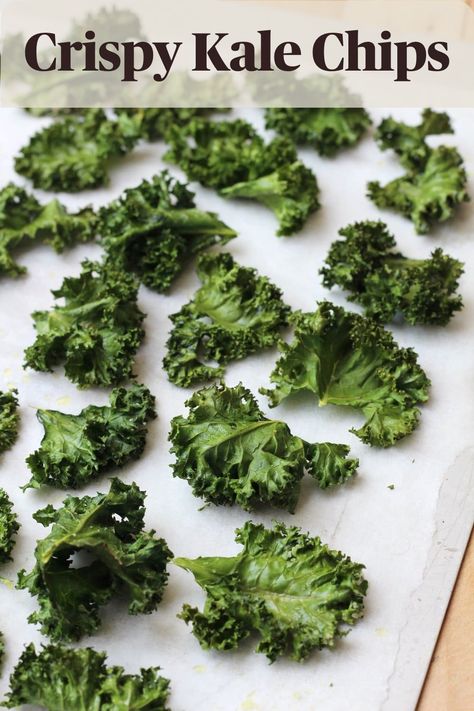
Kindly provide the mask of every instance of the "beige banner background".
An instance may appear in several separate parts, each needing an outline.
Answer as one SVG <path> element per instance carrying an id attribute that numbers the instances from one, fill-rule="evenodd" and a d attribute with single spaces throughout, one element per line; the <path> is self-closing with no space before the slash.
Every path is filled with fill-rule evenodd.
<path id="1" fill-rule="evenodd" d="M 115 0 L 81 1 L 80 6 L 55 0 L 15 0 L 4 2 L 1 15 L 2 62 L 0 106 L 64 107 L 93 106 L 268 106 L 272 105 L 319 106 L 474 106 L 474 13 L 470 4 L 459 0 L 201 0 L 136 0 L 133 5 Z M 219 53 L 226 64 L 243 52 L 231 49 L 232 42 L 250 42 L 257 48 L 256 63 L 260 61 L 260 30 L 270 30 L 272 63 L 276 46 L 283 42 L 296 42 L 301 49 L 301 56 L 287 61 L 301 64 L 296 71 L 191 71 L 195 62 L 195 33 L 210 33 L 213 41 L 217 32 L 230 33 L 219 45 Z M 57 41 L 84 42 L 87 29 L 95 32 L 96 53 L 101 42 L 119 42 L 121 68 L 111 72 L 84 71 L 84 51 L 73 51 L 72 71 L 36 72 L 25 61 L 25 42 L 31 35 L 41 32 L 54 33 Z M 390 31 L 392 71 L 355 71 L 321 72 L 315 65 L 312 54 L 313 43 L 317 37 L 329 32 L 342 33 L 344 47 L 334 38 L 328 40 L 325 58 L 334 67 L 341 59 L 347 64 L 348 30 L 359 32 L 359 42 L 373 42 L 377 50 L 376 61 L 379 67 L 381 32 Z M 123 81 L 124 43 L 169 42 L 171 52 L 176 41 L 182 43 L 166 79 L 159 82 L 152 77 L 165 71 L 157 52 L 149 71 L 135 71 L 135 82 Z M 426 62 L 420 70 L 408 72 L 408 81 L 396 81 L 398 44 L 418 42 L 427 47 L 434 42 L 447 42 L 450 65 L 443 71 L 429 71 Z M 60 50 L 44 39 L 39 52 L 42 66 L 48 66 L 55 58 L 59 64 Z M 134 51 L 134 63 L 138 70 L 144 57 L 138 46 Z M 414 49 L 407 49 L 408 66 L 414 62 Z M 365 52 L 361 49 L 359 54 L 362 67 Z"/>

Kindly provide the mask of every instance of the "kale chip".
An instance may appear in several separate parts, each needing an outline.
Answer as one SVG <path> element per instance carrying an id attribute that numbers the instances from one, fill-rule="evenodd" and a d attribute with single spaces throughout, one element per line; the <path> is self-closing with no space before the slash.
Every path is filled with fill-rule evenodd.
<path id="1" fill-rule="evenodd" d="M 234 197 L 256 199 L 274 212 L 279 222 L 278 235 L 290 235 L 300 230 L 310 215 L 320 207 L 318 198 L 319 192 L 318 184 L 312 171 L 300 162 L 293 142 L 285 137 L 278 137 L 267 144 L 251 125 L 242 120 L 214 122 L 195 119 L 184 127 L 176 127 L 168 132 L 167 139 L 171 146 L 164 158 L 179 165 L 186 173 L 189 179 L 198 181 L 206 186 L 217 189 L 222 196 L 230 198 Z"/>
<path id="2" fill-rule="evenodd" d="M 19 571 L 17 588 L 27 590 L 38 599 L 39 610 L 29 616 L 28 621 L 40 625 L 41 632 L 55 641 L 74 641 L 95 632 L 100 626 L 99 609 L 120 592 L 129 598 L 128 614 L 150 613 L 155 610 L 162 597 L 167 580 L 166 566 L 172 556 L 165 541 L 155 537 L 155 531 L 144 532 L 145 493 L 134 484 L 128 485 L 115 478 L 111 482 L 109 493 L 79 498 L 70 496 L 65 499 L 61 508 L 55 509 L 50 505 L 36 512 L 33 518 L 44 526 L 52 526 L 50 533 L 37 543 L 35 552 L 36 564 L 31 572 Z M 73 556 L 83 551 L 87 552 L 91 560 L 80 566 L 74 565 Z"/>
<path id="3" fill-rule="evenodd" d="M 290 138 L 297 144 L 308 145 L 314 148 L 322 156 L 333 156 L 341 150 L 356 145 L 371 124 L 371 118 L 363 108 L 285 108 L 275 107 L 265 109 L 265 122 L 266 128 L 273 129 L 279 134 Z"/>
<path id="4" fill-rule="evenodd" d="M 44 645 L 38 654 L 33 644 L 29 644 L 23 652 L 10 678 L 10 690 L 3 704 L 6 708 L 15 708 L 24 704 L 29 704 L 53 711 L 166 711 L 169 692 L 169 681 L 159 675 L 159 667 L 141 669 L 140 674 L 126 674 L 121 666 L 106 667 L 106 653 L 97 651 L 89 647 L 78 649 L 70 649 L 59 644 Z"/>
<path id="5" fill-rule="evenodd" d="M 131 150 L 139 139 L 138 125 L 133 119 L 125 115 L 120 116 L 115 120 L 108 120 L 103 109 L 89 109 L 82 115 L 67 116 L 56 121 L 34 134 L 27 145 L 23 147 L 15 160 L 15 168 L 18 173 L 32 180 L 34 186 L 45 190 L 74 192 L 103 185 L 108 182 L 108 172 L 111 159 L 125 154 Z"/>
<path id="6" fill-rule="evenodd" d="M 408 169 L 423 169 L 432 150 L 426 142 L 426 137 L 430 135 L 452 134 L 454 132 L 448 115 L 444 112 L 438 112 L 426 108 L 422 113 L 422 119 L 419 125 L 414 126 L 399 122 L 390 117 L 383 120 L 378 127 L 375 137 L 381 150 L 392 149 L 399 156 L 401 164 Z"/>
<path id="7" fill-rule="evenodd" d="M 236 232 L 220 221 L 214 213 L 201 211 L 195 208 L 194 195 L 187 186 L 171 177 L 166 170 L 149 180 L 144 180 L 139 186 L 126 190 L 121 197 L 100 210 L 100 229 L 107 258 L 127 271 L 135 273 L 146 286 L 159 292 L 167 291 L 176 277 L 180 274 L 188 260 L 194 255 L 217 243 L 224 244 L 236 236 Z"/>
<path id="8" fill-rule="evenodd" d="M 434 224 L 445 221 L 452 217 L 457 206 L 470 199 L 466 190 L 467 178 L 462 158 L 454 147 L 440 146 L 428 151 L 426 162 L 416 170 L 411 169 L 404 175 L 391 181 L 383 186 L 377 181 L 369 182 L 367 195 L 380 209 L 391 208 L 412 220 L 418 234 L 428 233 Z"/>
<path id="9" fill-rule="evenodd" d="M 324 286 L 330 288 L 336 284 L 350 292 L 348 299 L 362 305 L 366 315 L 384 322 L 392 321 L 400 312 L 408 323 L 446 325 L 456 311 L 462 309 L 462 298 L 456 292 L 463 269 L 463 263 L 445 254 L 440 248 L 433 251 L 429 259 L 411 259 L 394 250 L 396 243 L 384 222 L 365 221 L 352 224 L 338 231 L 344 238 L 333 243 L 321 271 Z"/>
<path id="10" fill-rule="evenodd" d="M 43 206 L 34 196 L 15 184 L 9 183 L 0 192 L 0 276 L 5 275 L 16 277 L 25 273 L 27 269 L 14 261 L 13 254 L 16 248 L 23 247 L 28 240 L 42 242 L 51 246 L 58 253 L 75 244 L 91 240 L 95 236 L 96 218 L 93 210 L 87 207 L 71 214 L 56 198 Z"/>
<path id="11" fill-rule="evenodd" d="M 8 495 L 4 489 L 0 488 L 0 564 L 4 564 L 12 560 L 11 554 L 15 541 L 15 537 L 20 527 L 18 523 L 17 518 L 13 510 L 13 505 Z"/>
<path id="12" fill-rule="evenodd" d="M 193 119 L 198 117 L 205 116 L 212 111 L 212 109 L 202 108 L 171 108 L 163 107 L 161 108 L 118 108 L 114 110 L 118 115 L 125 114 L 135 119 L 138 124 L 141 136 L 146 140 L 152 142 L 165 138 L 170 129 L 174 126 L 185 126 Z"/>
<path id="13" fill-rule="evenodd" d="M 349 430 L 364 442 L 374 446 L 387 447 L 409 434 L 417 427 L 419 419 L 417 404 L 427 401 L 430 381 L 417 362 L 417 355 L 412 349 L 399 347 L 394 340 L 392 334 L 374 321 L 323 301 L 314 313 L 296 312 L 293 316 L 295 334 L 292 343 L 280 345 L 282 353 L 271 376 L 271 380 L 275 385 L 274 389 L 261 389 L 269 398 L 271 406 L 275 406 L 291 394 L 302 391 L 314 392 L 319 406 L 332 404 L 360 409 L 367 421 L 362 427 Z"/>
<path id="14" fill-rule="evenodd" d="M 205 590 L 207 596 L 203 612 L 186 604 L 180 616 L 186 623 L 192 622 L 194 634 L 204 649 L 231 650 L 252 633 L 257 632 L 261 638 L 255 651 L 264 653 L 272 663 L 280 656 L 287 654 L 297 661 L 305 660 L 313 650 L 334 646 L 337 638 L 347 634 L 347 625 L 354 625 L 362 616 L 367 583 L 362 574 L 364 566 L 353 562 L 341 553 L 330 549 L 318 539 L 303 533 L 298 528 L 276 523 L 272 530 L 248 521 L 242 528 L 236 531 L 236 540 L 244 549 L 234 557 L 200 557 L 196 559 L 176 558 L 175 564 L 193 573 L 197 583 Z"/>
<path id="15" fill-rule="evenodd" d="M 53 367 L 65 361 L 65 375 L 80 387 L 96 385 L 108 386 L 117 384 L 132 375 L 133 358 L 144 337 L 142 322 L 145 316 L 137 306 L 138 283 L 134 276 L 126 273 L 112 264 L 99 264 L 87 260 L 82 263 L 82 271 L 79 277 L 66 277 L 60 289 L 51 291 L 56 299 L 64 298 L 64 305 L 55 305 L 51 311 L 39 311 L 32 313 L 37 336 L 34 344 L 25 350 L 25 367 L 30 367 L 38 371 L 51 372 Z"/>
<path id="16" fill-rule="evenodd" d="M 122 387 L 114 389 L 110 396 L 110 404 L 103 407 L 92 405 L 85 408 L 76 416 L 52 410 L 38 410 L 37 416 L 44 429 L 44 436 L 39 449 L 26 459 L 33 476 L 24 489 L 47 485 L 59 488 L 80 488 L 104 472 L 139 458 L 144 451 L 147 433 L 147 422 L 155 416 L 155 398 L 145 386 L 133 383 L 128 389 Z"/>
<path id="17" fill-rule="evenodd" d="M 16 389 L 6 392 L 0 391 L 0 454 L 11 448 L 17 439 L 20 419 L 18 412 L 18 402 Z"/>
<path id="18" fill-rule="evenodd" d="M 355 474 L 359 460 L 346 458 L 350 450 L 346 445 L 329 443 L 311 444 L 292 434 L 286 423 L 265 418 L 251 392 L 241 384 L 235 387 L 215 386 L 197 391 L 186 403 L 190 410 L 188 418 L 180 416 L 173 418 L 169 438 L 173 445 L 171 450 L 176 456 L 172 474 L 189 482 L 195 495 L 215 504 L 237 504 L 251 511 L 258 503 L 271 504 L 294 512 L 299 495 L 301 481 L 306 469 L 322 489 L 342 483 Z"/>
<path id="19" fill-rule="evenodd" d="M 186 388 L 194 383 L 223 376 L 224 368 L 230 361 L 243 358 L 261 349 L 272 346 L 279 340 L 281 328 L 287 324 L 290 308 L 283 303 L 281 291 L 266 278 L 258 275 L 255 269 L 239 266 L 229 253 L 200 255 L 197 272 L 202 284 L 190 302 L 182 307 L 180 311 L 170 316 L 173 326 L 167 344 L 167 352 L 163 364 L 171 382 Z M 210 365 L 208 361 L 215 361 L 218 365 Z"/>

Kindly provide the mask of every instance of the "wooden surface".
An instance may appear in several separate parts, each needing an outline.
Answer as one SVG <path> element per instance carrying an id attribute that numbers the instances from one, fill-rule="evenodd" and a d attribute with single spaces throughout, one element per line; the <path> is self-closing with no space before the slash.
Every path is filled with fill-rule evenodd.
<path id="1" fill-rule="evenodd" d="M 416 711 L 474 711 L 474 534 L 472 534 L 436 647 Z"/>

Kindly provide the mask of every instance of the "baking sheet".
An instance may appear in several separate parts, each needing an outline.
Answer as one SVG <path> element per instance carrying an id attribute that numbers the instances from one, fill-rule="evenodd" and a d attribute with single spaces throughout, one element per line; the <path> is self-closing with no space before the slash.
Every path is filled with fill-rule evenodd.
<path id="1" fill-rule="evenodd" d="M 171 708 L 177 711 L 282 711 L 289 709 L 328 711 L 407 711 L 414 708 L 471 526 L 474 494 L 473 400 L 474 294 L 474 221 L 472 204 L 463 205 L 454 219 L 426 236 L 416 236 L 410 222 L 392 213 L 379 211 L 365 196 L 365 185 L 370 178 L 385 182 L 401 173 L 398 161 L 367 137 L 356 147 L 333 159 L 321 159 L 310 148 L 299 153 L 318 176 L 323 207 L 299 234 L 287 239 L 275 237 L 275 220 L 265 208 L 241 202 L 225 202 L 211 191 L 196 186 L 197 206 L 215 211 L 240 234 L 227 248 L 240 263 L 258 268 L 283 289 L 286 301 L 294 308 L 313 309 L 316 299 L 327 298 L 346 305 L 343 293 L 324 290 L 317 272 L 339 228 L 358 219 L 385 219 L 404 253 L 422 258 L 438 245 L 467 265 L 460 285 L 466 308 L 445 328 L 395 326 L 393 330 L 400 345 L 413 346 L 433 383 L 430 402 L 424 407 L 417 432 L 389 450 L 369 449 L 347 430 L 360 421 L 358 414 L 332 407 L 316 408 L 310 397 L 269 410 L 265 397 L 258 397 L 264 411 L 287 421 L 294 433 L 312 441 L 346 441 L 360 460 L 360 475 L 351 483 L 332 492 L 319 492 L 307 478 L 295 515 L 268 509 L 250 515 L 236 508 L 205 507 L 193 496 L 187 483 L 171 476 L 167 437 L 171 417 L 185 412 L 184 402 L 191 392 L 169 384 L 161 367 L 169 325 L 168 316 L 188 300 L 199 283 L 191 265 L 166 297 L 140 288 L 140 307 L 148 314 L 145 324 L 147 336 L 135 362 L 138 380 L 147 384 L 157 397 L 159 418 L 150 425 L 147 449 L 142 459 L 121 470 L 120 475 L 127 482 L 135 481 L 148 492 L 146 522 L 165 538 L 176 556 L 231 555 L 240 549 L 234 542 L 234 529 L 249 519 L 269 525 L 274 518 L 302 527 L 367 566 L 366 575 L 370 583 L 365 617 L 333 651 L 316 652 L 304 665 L 283 659 L 270 666 L 264 656 L 254 654 L 254 638 L 232 653 L 204 652 L 186 625 L 175 617 L 184 602 L 201 606 L 204 596 L 191 574 L 172 566 L 164 600 L 152 616 L 128 617 L 125 602 L 114 602 L 102 611 L 102 626 L 97 634 L 80 642 L 108 652 L 110 663 L 121 664 L 132 673 L 142 666 L 159 665 L 172 683 Z M 34 248 L 20 257 L 30 272 L 24 279 L 0 281 L 0 388 L 17 387 L 20 393 L 22 423 L 19 442 L 0 459 L 0 483 L 12 497 L 22 525 L 12 563 L 1 572 L 13 580 L 19 568 L 32 568 L 35 541 L 46 532 L 30 515 L 48 503 L 59 504 L 65 493 L 52 490 L 21 492 L 19 488 L 29 477 L 24 458 L 38 447 L 43 432 L 35 417 L 36 408 L 53 408 L 75 413 L 90 403 L 105 404 L 108 394 L 99 388 L 81 392 L 65 379 L 61 367 L 53 375 L 22 370 L 22 351 L 35 339 L 30 312 L 53 305 L 49 289 L 59 287 L 64 276 L 77 274 L 83 257 L 100 257 L 98 245 L 82 245 L 58 257 L 45 247 Z M 163 143 L 143 144 L 114 167 L 108 188 L 59 197 L 72 209 L 91 203 L 98 207 L 162 168 Z M 1 628 L 6 635 L 7 655 L 0 692 L 7 689 L 7 678 L 25 643 L 43 641 L 36 628 L 25 621 L 37 605 L 27 592 L 0 587 Z M 13 170 L 13 156 L 35 130 L 49 122 L 15 110 L 0 110 L 0 168 L 3 184 L 10 180 L 26 184 Z M 259 386 L 267 385 L 277 354 L 274 349 L 229 366 L 225 380 L 230 386 L 241 381 L 257 395 Z M 452 110 L 455 135 L 432 141 L 458 145 L 470 172 L 474 163 L 473 110 Z M 89 494 L 109 490 L 106 476 L 79 493 Z M 396 109 L 395 117 L 416 122 L 419 111 Z M 262 128 L 260 112 L 239 113 Z M 371 110 L 376 123 L 390 111 Z"/>

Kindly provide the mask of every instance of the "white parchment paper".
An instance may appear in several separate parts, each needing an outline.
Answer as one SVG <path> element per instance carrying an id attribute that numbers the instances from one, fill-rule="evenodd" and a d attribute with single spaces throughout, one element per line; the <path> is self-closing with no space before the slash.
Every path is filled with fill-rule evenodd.
<path id="1" fill-rule="evenodd" d="M 273 517 L 300 526 L 366 565 L 370 585 L 365 618 L 331 651 L 318 652 L 301 665 L 283 659 L 270 666 L 264 656 L 253 654 L 254 639 L 234 653 L 204 652 L 177 614 L 184 602 L 201 605 L 204 597 L 191 575 L 170 565 L 170 580 L 163 602 L 152 616 L 128 617 L 123 601 L 104 608 L 99 633 L 80 642 L 109 652 L 109 661 L 134 672 L 142 666 L 159 665 L 172 683 L 171 708 L 177 711 L 409 711 L 414 708 L 472 523 L 474 468 L 473 356 L 474 338 L 474 221 L 472 204 L 463 205 L 456 218 L 426 236 L 416 236 L 410 222 L 391 212 L 380 212 L 365 196 L 366 181 L 377 178 L 383 183 L 402 172 L 394 155 L 381 153 L 369 135 L 356 147 L 333 159 L 321 159 L 309 148 L 300 155 L 317 173 L 323 206 L 301 233 L 290 238 L 276 238 L 274 217 L 263 207 L 242 202 L 226 202 L 211 191 L 196 186 L 198 207 L 217 211 L 240 235 L 227 247 L 240 263 L 258 268 L 283 289 L 286 301 L 294 308 L 313 309 L 317 299 L 330 298 L 341 305 L 347 303 L 338 289 L 330 293 L 322 288 L 318 270 L 339 228 L 357 219 L 385 219 L 404 254 L 425 258 L 437 245 L 467 264 L 461 287 L 466 308 L 445 328 L 394 326 L 395 337 L 402 345 L 414 347 L 433 383 L 430 402 L 423 408 L 421 425 L 414 435 L 388 450 L 369 449 L 347 430 L 361 421 L 358 414 L 333 407 L 317 408 L 311 398 L 289 402 L 270 412 L 264 397 L 259 397 L 263 409 L 287 420 L 293 432 L 311 441 L 345 441 L 360 458 L 360 476 L 348 486 L 324 494 L 306 480 L 295 515 L 267 509 L 251 516 L 237 508 L 202 507 L 186 482 L 171 477 L 167 437 L 171 417 L 185 412 L 184 402 L 191 392 L 169 384 L 161 366 L 169 325 L 168 317 L 190 298 L 199 283 L 191 265 L 166 297 L 140 288 L 140 305 L 146 313 L 146 340 L 136 359 L 136 374 L 157 396 L 159 418 L 151 424 L 146 452 L 141 459 L 118 473 L 126 482 L 136 481 L 148 493 L 146 522 L 167 540 L 175 555 L 231 555 L 240 548 L 234 543 L 234 529 L 250 518 L 269 525 Z M 30 272 L 23 279 L 0 281 L 0 389 L 19 388 L 22 422 L 19 442 L 0 459 L 0 484 L 11 495 L 22 526 L 12 562 L 1 573 L 13 580 L 20 568 L 32 569 L 35 542 L 46 530 L 32 520 L 31 513 L 50 502 L 59 505 L 65 493 L 52 490 L 21 492 L 19 488 L 29 477 L 24 458 L 38 447 L 43 432 L 34 414 L 40 406 L 75 413 L 88 404 L 105 404 L 108 394 L 99 388 L 81 392 L 65 379 L 61 367 L 52 375 L 22 370 L 23 350 L 35 339 L 30 312 L 53 305 L 50 289 L 59 287 L 64 276 L 77 274 L 83 257 L 100 257 L 99 246 L 83 245 L 59 257 L 43 246 L 32 249 L 20 257 Z M 162 168 L 163 143 L 143 144 L 113 168 L 108 188 L 61 197 L 70 208 L 92 203 L 98 207 Z M 0 585 L 0 626 L 6 637 L 7 655 L 0 691 L 6 691 L 8 675 L 26 643 L 46 641 L 25 619 L 37 606 L 30 594 Z M 4 108 L 0 113 L 0 172 L 2 185 L 11 180 L 26 184 L 13 170 L 13 156 L 35 130 L 49 121 Z M 272 349 L 228 367 L 227 384 L 245 383 L 256 395 L 260 385 L 267 385 L 277 353 Z M 474 164 L 473 111 L 451 110 L 456 133 L 433 141 L 458 145 L 470 172 Z M 106 476 L 90 485 L 82 494 L 109 490 Z M 394 116 L 415 122 L 420 112 L 396 109 Z M 262 128 L 260 112 L 242 113 Z M 371 110 L 375 122 L 390 112 Z"/>

